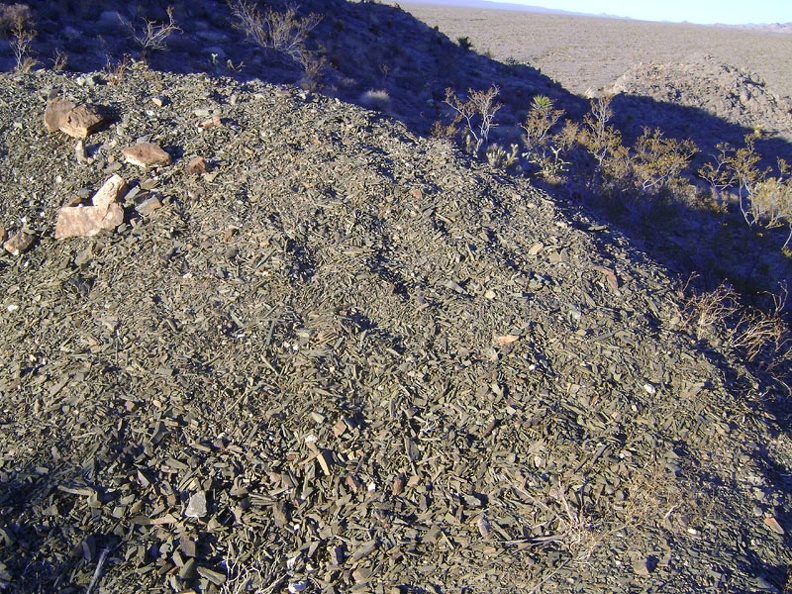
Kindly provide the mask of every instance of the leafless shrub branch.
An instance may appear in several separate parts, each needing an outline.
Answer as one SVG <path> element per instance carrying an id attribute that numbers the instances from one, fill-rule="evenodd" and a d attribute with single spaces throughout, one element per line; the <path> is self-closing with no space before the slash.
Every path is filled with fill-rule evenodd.
<path id="1" fill-rule="evenodd" d="M 739 295 L 732 287 L 724 283 L 714 290 L 690 296 L 685 299 L 682 315 L 683 321 L 698 339 L 704 340 L 716 346 L 721 345 L 739 352 L 747 362 L 756 364 L 765 369 L 772 370 L 791 360 L 790 349 L 792 345 L 792 331 L 783 316 L 788 296 L 788 289 L 782 283 L 779 294 L 772 294 L 773 306 L 769 311 L 743 305 Z"/>
<path id="2" fill-rule="evenodd" d="M 181 31 L 174 18 L 173 11 L 173 7 L 169 6 L 166 11 L 169 22 L 145 21 L 142 29 L 137 28 L 133 23 L 122 18 L 122 23 L 128 30 L 132 38 L 140 47 L 143 51 L 161 51 L 167 48 L 167 39 L 173 34 Z"/>
<path id="3" fill-rule="evenodd" d="M 301 85 L 308 90 L 316 90 L 322 77 L 323 72 L 326 66 L 326 60 L 323 56 L 319 56 L 315 53 L 303 48 L 297 56 L 297 60 L 303 71 L 303 76 L 301 81 Z"/>
<path id="4" fill-rule="evenodd" d="M 62 72 L 66 67 L 68 63 L 68 54 L 65 53 L 57 49 L 52 60 L 53 65 L 52 66 L 53 71 L 58 72 Z"/>
<path id="5" fill-rule="evenodd" d="M 463 100 L 450 88 L 446 89 L 445 103 L 451 107 L 456 114 L 454 123 L 465 121 L 467 128 L 466 133 L 472 141 L 470 150 L 473 154 L 478 155 L 482 147 L 487 144 L 491 129 L 496 126 L 494 119 L 496 114 L 504 106 L 495 100 L 501 91 L 497 86 L 493 85 L 488 91 L 468 89 L 468 97 Z"/>
<path id="6" fill-rule="evenodd" d="M 14 54 L 16 63 L 16 72 L 27 73 L 37 64 L 37 60 L 30 56 L 30 47 L 37 34 L 35 30 L 16 27 L 11 31 L 9 42 L 11 48 Z"/>
<path id="7" fill-rule="evenodd" d="M 25 30 L 33 28 L 34 23 L 31 11 L 28 5 L 19 3 L 10 4 L 0 3 L 0 29 L 3 33 L 8 34 L 17 29 Z"/>
<path id="8" fill-rule="evenodd" d="M 722 332 L 728 326 L 729 322 L 739 310 L 738 296 L 732 287 L 722 284 L 714 290 L 702 293 L 693 294 L 685 299 L 682 315 L 683 324 L 700 340 L 705 340 L 711 343 L 718 344 L 722 342 Z M 680 291 L 684 294 L 686 287 Z"/>
<path id="9" fill-rule="evenodd" d="M 110 85 L 117 85 L 122 83 L 127 73 L 132 69 L 133 64 L 130 55 L 125 53 L 121 59 L 114 61 L 109 57 L 102 72 L 107 78 Z"/>
<path id="10" fill-rule="evenodd" d="M 302 56 L 306 50 L 305 46 L 308 35 L 322 20 L 323 16 L 313 13 L 305 17 L 298 16 L 297 7 L 293 5 L 288 6 L 284 11 L 277 11 L 269 8 L 263 13 L 257 8 L 255 3 L 248 0 L 227 0 L 234 20 L 233 26 L 244 32 L 246 37 L 261 48 L 271 49 L 288 56 L 300 62 Z"/>
<path id="11" fill-rule="evenodd" d="M 220 594 L 272 594 L 279 592 L 289 574 L 281 570 L 282 561 L 279 557 L 272 559 L 268 566 L 262 569 L 248 563 L 243 563 L 238 560 L 238 553 L 231 549 L 226 562 L 228 579 L 221 587 Z"/>

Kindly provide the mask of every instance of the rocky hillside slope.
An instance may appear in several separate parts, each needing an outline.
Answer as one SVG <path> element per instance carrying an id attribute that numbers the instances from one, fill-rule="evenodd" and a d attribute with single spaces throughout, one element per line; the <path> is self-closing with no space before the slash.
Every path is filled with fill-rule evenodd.
<path id="1" fill-rule="evenodd" d="M 609 225 L 518 178 L 469 161 L 447 143 L 424 135 L 444 112 L 444 88 L 502 88 L 501 132 L 508 135 L 534 93 L 549 94 L 575 116 L 587 103 L 526 65 L 507 65 L 466 50 L 399 9 L 373 3 L 306 0 L 302 9 L 325 14 L 307 45 L 329 63 L 317 86 L 295 65 L 251 45 L 230 24 L 225 1 L 175 2 L 181 33 L 169 39 L 169 51 L 147 53 L 135 48 L 115 13 L 135 23 L 164 17 L 161 3 L 68 2 L 35 7 L 38 31 L 32 50 L 44 66 L 61 50 L 70 56 L 66 73 L 0 74 L 0 367 L 0 590 L 11 592 L 426 592 L 783 591 L 791 567 L 788 389 L 741 366 L 716 339 L 704 344 L 693 336 L 710 322 L 706 310 L 691 312 L 674 276 Z M 161 163 L 141 168 L 128 148 L 159 146 Z M 105 120 L 91 131 L 69 106 L 80 106 Z M 716 132 L 744 130 L 741 124 L 703 115 Z M 80 235 L 63 238 L 65 214 L 85 224 Z M 361 108 L 371 90 L 387 93 L 377 112 Z M 111 178 L 116 186 L 100 205 L 95 193 Z M 682 107 L 656 102 L 668 115 Z"/>
<path id="2" fill-rule="evenodd" d="M 786 394 L 691 338 L 674 279 L 620 235 L 518 180 L 464 160 L 446 143 L 417 136 L 404 125 L 349 104 L 295 88 L 198 75 L 165 74 L 138 67 L 117 84 L 102 75 L 0 75 L 0 220 L 10 236 L 20 231 L 33 243 L 0 259 L 0 585 L 7 592 L 462 592 L 782 590 L 790 562 L 790 440 L 786 423 L 773 417 Z M 120 175 L 130 188 L 120 199 L 125 221 L 94 236 L 53 239 L 60 208 L 88 198 L 112 175 Z M 78 141 L 42 125 L 46 99 L 51 96 L 104 106 L 111 120 L 76 148 Z M 158 143 L 174 162 L 147 170 L 125 160 L 121 150 L 142 141 Z M 194 157 L 204 157 L 207 168 L 187 168 Z"/>
<path id="3" fill-rule="evenodd" d="M 792 101 L 773 93 L 759 75 L 716 61 L 710 56 L 705 56 L 700 59 L 663 64 L 636 64 L 626 72 L 607 90 L 612 93 L 650 98 L 659 104 L 672 104 L 705 111 L 723 120 L 766 135 L 782 137 L 788 142 L 792 141 Z M 674 128 L 674 122 L 657 122 L 664 129 Z"/>

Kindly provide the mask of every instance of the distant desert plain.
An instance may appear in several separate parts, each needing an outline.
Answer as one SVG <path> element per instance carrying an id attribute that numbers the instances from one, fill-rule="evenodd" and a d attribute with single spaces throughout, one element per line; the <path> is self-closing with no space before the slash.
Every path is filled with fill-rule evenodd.
<path id="1" fill-rule="evenodd" d="M 717 62 L 728 64 L 759 74 L 771 91 L 781 96 L 792 97 L 792 33 L 764 28 L 743 28 L 682 23 L 661 23 L 603 17 L 556 14 L 523 10 L 508 10 L 407 2 L 398 2 L 402 8 L 454 40 L 467 37 L 472 44 L 472 49 L 500 61 L 514 61 L 531 65 L 572 91 L 580 94 L 612 85 L 622 74 L 637 63 L 655 63 L 688 62 L 710 55 Z M 713 22 L 718 22 L 718 14 L 713 14 Z"/>

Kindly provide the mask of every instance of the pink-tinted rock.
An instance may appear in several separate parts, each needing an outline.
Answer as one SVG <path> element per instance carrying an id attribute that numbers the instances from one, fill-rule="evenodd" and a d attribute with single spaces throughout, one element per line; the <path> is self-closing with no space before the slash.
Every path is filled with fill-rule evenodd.
<path id="1" fill-rule="evenodd" d="M 50 132 L 54 132 L 60 130 L 61 126 L 66 119 L 66 116 L 77 106 L 73 103 L 66 100 L 55 99 L 48 102 L 44 115 L 44 121 L 46 129 Z"/>
<path id="2" fill-rule="evenodd" d="M 35 238 L 21 230 L 20 230 L 3 243 L 3 248 L 11 254 L 16 256 L 28 250 L 32 245 Z"/>
<path id="3" fill-rule="evenodd" d="M 143 143 L 122 149 L 122 153 L 129 163 L 142 167 L 150 167 L 164 165 L 169 165 L 172 161 L 171 156 L 158 145 L 154 143 Z"/>
<path id="4" fill-rule="evenodd" d="M 119 226 L 124 220 L 124 212 L 123 207 L 119 202 L 127 190 L 126 182 L 119 175 L 113 175 L 94 196 L 91 205 L 81 206 L 70 205 L 62 207 L 59 211 L 55 231 L 55 239 L 61 239 L 78 236 L 94 236 L 104 229 L 113 229 Z"/>
<path id="5" fill-rule="evenodd" d="M 209 172 L 209 165 L 207 161 L 202 157 L 195 157 L 187 164 L 186 171 L 189 174 L 193 175 L 197 175 Z"/>

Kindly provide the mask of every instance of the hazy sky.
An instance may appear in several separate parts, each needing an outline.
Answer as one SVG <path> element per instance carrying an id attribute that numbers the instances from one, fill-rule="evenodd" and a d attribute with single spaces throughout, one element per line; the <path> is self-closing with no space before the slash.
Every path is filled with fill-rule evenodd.
<path id="1" fill-rule="evenodd" d="M 607 14 L 645 20 L 668 21 L 685 21 L 704 24 L 719 23 L 725 24 L 778 23 L 792 22 L 792 0 L 596 0 L 500 0 L 500 1 L 595 14 Z"/>

